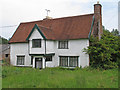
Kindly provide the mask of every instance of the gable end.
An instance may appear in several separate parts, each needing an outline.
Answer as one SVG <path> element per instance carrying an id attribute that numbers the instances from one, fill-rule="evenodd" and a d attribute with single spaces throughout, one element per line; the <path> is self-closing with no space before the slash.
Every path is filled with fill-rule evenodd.
<path id="1" fill-rule="evenodd" d="M 44 34 L 43 34 L 37 25 L 36 23 L 32 30 L 28 36 L 26 40 L 29 40 L 30 37 L 36 28 L 38 31 L 45 40 L 46 38 Z"/>

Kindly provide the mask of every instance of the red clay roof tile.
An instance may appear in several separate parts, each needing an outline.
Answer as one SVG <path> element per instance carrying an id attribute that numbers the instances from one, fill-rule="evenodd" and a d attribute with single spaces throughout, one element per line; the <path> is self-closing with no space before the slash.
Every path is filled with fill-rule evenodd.
<path id="1" fill-rule="evenodd" d="M 75 39 L 88 38 L 88 37 L 90 30 L 92 22 L 93 16 L 95 14 L 88 14 L 86 15 L 82 15 L 69 17 L 59 18 L 53 19 L 49 19 L 37 21 L 29 22 L 25 23 L 21 23 L 12 37 L 9 42 L 9 43 L 20 42 L 27 42 L 26 40 L 28 36 L 36 23 L 37 25 L 42 32 L 45 36 L 47 39 L 58 40 L 64 40 Z"/>

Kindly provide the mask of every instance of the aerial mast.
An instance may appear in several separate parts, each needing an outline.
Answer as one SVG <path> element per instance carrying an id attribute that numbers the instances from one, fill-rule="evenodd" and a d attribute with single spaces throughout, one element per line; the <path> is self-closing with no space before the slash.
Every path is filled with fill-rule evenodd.
<path id="1" fill-rule="evenodd" d="M 48 13 L 51 11 L 47 9 L 45 9 L 47 13 L 47 17 L 48 17 Z"/>

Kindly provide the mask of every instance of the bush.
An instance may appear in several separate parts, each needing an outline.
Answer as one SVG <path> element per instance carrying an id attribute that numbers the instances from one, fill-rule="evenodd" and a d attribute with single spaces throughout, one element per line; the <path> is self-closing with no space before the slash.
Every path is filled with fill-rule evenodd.
<path id="1" fill-rule="evenodd" d="M 107 69 L 118 68 L 118 64 L 120 59 L 120 40 L 118 36 L 115 36 L 109 32 L 104 30 L 104 34 L 102 36 L 100 40 L 97 38 L 93 38 L 95 37 L 91 36 L 90 41 L 90 46 L 86 49 L 84 49 L 84 52 L 88 53 L 90 56 L 90 65 L 95 68 L 100 68 Z"/>

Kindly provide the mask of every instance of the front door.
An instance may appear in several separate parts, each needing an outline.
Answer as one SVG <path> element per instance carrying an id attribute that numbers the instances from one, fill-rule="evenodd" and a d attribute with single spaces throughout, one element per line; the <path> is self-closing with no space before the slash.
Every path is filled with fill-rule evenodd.
<path id="1" fill-rule="evenodd" d="M 42 58 L 40 56 L 39 58 L 35 58 L 35 68 L 43 69 L 42 68 Z"/>

